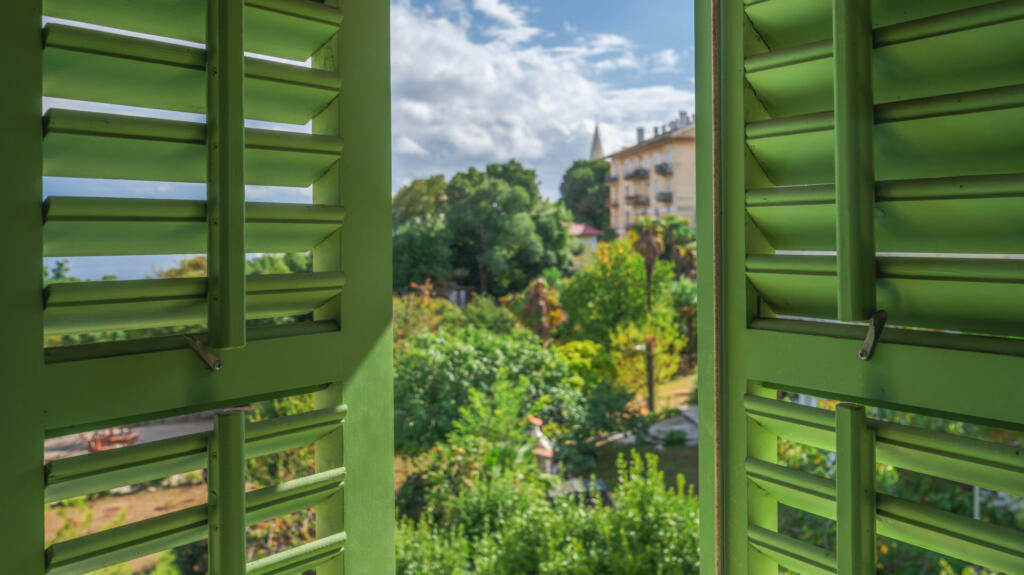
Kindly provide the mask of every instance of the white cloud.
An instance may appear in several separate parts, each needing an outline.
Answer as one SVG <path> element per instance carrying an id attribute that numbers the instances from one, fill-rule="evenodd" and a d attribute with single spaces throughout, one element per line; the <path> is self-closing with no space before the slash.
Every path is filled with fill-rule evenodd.
<path id="1" fill-rule="evenodd" d="M 654 54 L 652 58 L 652 71 L 657 72 L 673 72 L 677 71 L 680 60 L 680 56 L 678 52 L 672 49 L 666 49 Z"/>
<path id="2" fill-rule="evenodd" d="M 426 149 L 414 140 L 406 136 L 400 136 L 396 141 L 393 149 L 395 153 L 413 156 L 425 156 L 429 155 Z"/>
<path id="3" fill-rule="evenodd" d="M 511 44 L 516 44 L 529 41 L 541 33 L 540 29 L 528 25 L 524 9 L 499 0 L 473 0 L 473 8 L 498 23 L 484 31 L 487 35 L 501 41 Z"/>
<path id="4" fill-rule="evenodd" d="M 600 123 L 606 152 L 634 143 L 636 127 L 664 124 L 682 110 L 693 110 L 693 91 L 667 85 L 622 89 L 601 80 L 601 69 L 612 66 L 642 71 L 672 59 L 666 53 L 656 58 L 638 57 L 630 40 L 614 34 L 589 35 L 561 46 L 542 46 L 512 39 L 526 35 L 520 30 L 531 29 L 524 10 L 499 0 L 474 0 L 471 7 L 509 33 L 500 35 L 485 27 L 483 40 L 473 34 L 475 25 L 467 29 L 456 15 L 416 8 L 405 0 L 392 5 L 393 130 L 395 135 L 394 183 L 439 173 L 450 175 L 467 168 L 514 158 L 538 170 L 546 197 L 556 197 L 560 178 L 572 161 L 587 156 L 595 121 Z"/>

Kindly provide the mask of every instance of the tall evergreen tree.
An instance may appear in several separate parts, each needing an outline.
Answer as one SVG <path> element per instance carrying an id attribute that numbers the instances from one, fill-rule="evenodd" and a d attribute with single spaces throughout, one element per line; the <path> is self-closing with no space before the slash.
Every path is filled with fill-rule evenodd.
<path id="1" fill-rule="evenodd" d="M 604 231 L 608 236 L 611 232 L 609 205 L 609 189 L 607 184 L 610 168 L 609 163 L 602 159 L 577 160 L 564 175 L 560 189 L 563 201 L 572 213 L 576 222 L 584 223 Z"/>

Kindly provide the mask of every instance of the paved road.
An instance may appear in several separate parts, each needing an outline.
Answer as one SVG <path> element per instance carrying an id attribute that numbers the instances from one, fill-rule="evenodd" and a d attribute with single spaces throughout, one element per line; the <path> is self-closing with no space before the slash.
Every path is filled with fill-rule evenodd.
<path id="1" fill-rule="evenodd" d="M 171 418 L 155 423 L 136 426 L 132 428 L 139 433 L 139 443 L 146 443 L 163 439 L 212 430 L 213 426 L 212 416 L 200 418 L 192 415 L 178 418 Z M 73 434 L 46 440 L 44 447 L 44 461 L 50 461 L 87 453 L 83 441 L 88 434 Z"/>

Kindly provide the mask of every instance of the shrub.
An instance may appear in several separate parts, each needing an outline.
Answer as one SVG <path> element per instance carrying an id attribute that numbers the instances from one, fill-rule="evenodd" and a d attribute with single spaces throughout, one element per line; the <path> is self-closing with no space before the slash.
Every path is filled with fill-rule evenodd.
<path id="1" fill-rule="evenodd" d="M 436 333 L 422 333 L 407 342 L 406 351 L 395 359 L 395 400 L 396 444 L 398 451 L 408 454 L 423 453 L 450 433 L 461 408 L 469 404 L 469 390 L 474 388 L 487 394 L 498 380 L 524 381 L 527 402 L 546 423 L 546 429 L 556 436 L 584 423 L 584 399 L 569 363 L 555 351 L 545 348 L 534 334 L 524 329 L 517 329 L 508 336 L 469 326 L 455 330 L 442 328 Z"/>
<path id="2" fill-rule="evenodd" d="M 549 502 L 543 484 L 521 478 L 515 471 L 480 472 L 450 504 L 452 512 L 442 519 L 426 515 L 418 521 L 400 520 L 398 528 L 398 573 L 442 573 L 508 575 L 524 573 L 588 575 L 697 574 L 699 567 L 697 552 L 697 501 L 691 490 L 665 489 L 663 475 L 658 469 L 656 456 L 650 455 L 643 459 L 635 453 L 628 459 L 619 456 L 618 469 L 620 481 L 612 496 L 617 505 L 604 508 L 597 493 L 581 498 L 561 497 Z"/>
<path id="3" fill-rule="evenodd" d="M 668 446 L 684 446 L 687 444 L 688 436 L 686 432 L 682 430 L 671 430 L 666 435 L 663 441 Z"/>
<path id="4" fill-rule="evenodd" d="M 469 302 L 463 311 L 463 320 L 465 324 L 494 332 L 500 334 L 511 334 L 518 324 L 516 317 L 507 309 L 488 296 L 478 295 Z"/>

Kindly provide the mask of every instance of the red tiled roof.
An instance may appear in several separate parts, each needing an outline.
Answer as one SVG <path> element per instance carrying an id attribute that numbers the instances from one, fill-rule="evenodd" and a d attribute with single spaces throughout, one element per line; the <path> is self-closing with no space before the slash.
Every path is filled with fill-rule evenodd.
<path id="1" fill-rule="evenodd" d="M 584 223 L 574 223 L 570 224 L 569 231 L 570 235 L 579 237 L 582 236 L 598 236 L 602 235 L 602 231 Z"/>

